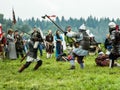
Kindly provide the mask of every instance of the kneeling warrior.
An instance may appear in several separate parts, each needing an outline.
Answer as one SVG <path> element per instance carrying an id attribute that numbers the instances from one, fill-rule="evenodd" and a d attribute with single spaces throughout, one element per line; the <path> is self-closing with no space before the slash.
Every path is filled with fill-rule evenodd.
<path id="1" fill-rule="evenodd" d="M 34 68 L 33 70 L 37 70 L 42 64 L 42 60 L 41 60 L 37 58 L 37 50 L 35 50 L 34 46 L 34 42 L 30 40 L 28 44 L 29 44 L 29 51 L 21 61 L 23 61 L 23 60 L 27 55 L 26 63 L 20 68 L 18 72 L 21 72 L 26 68 L 34 61 L 38 62 L 37 63 Z"/>
<path id="2" fill-rule="evenodd" d="M 83 62 L 84 55 L 85 57 L 88 53 L 89 48 L 90 44 L 90 39 L 88 34 L 87 34 L 85 25 L 83 25 L 85 24 L 81 25 L 79 29 L 79 33 L 78 33 L 71 35 L 68 33 L 65 34 L 69 37 L 75 37 L 76 39 L 75 48 L 73 49 L 71 54 L 73 58 L 70 60 L 71 66 L 70 70 L 71 69 L 75 69 L 75 62 L 74 64 L 75 60 L 75 57 L 77 57 L 77 61 L 80 65 L 80 66 L 83 70 L 84 66 L 84 60 Z"/>

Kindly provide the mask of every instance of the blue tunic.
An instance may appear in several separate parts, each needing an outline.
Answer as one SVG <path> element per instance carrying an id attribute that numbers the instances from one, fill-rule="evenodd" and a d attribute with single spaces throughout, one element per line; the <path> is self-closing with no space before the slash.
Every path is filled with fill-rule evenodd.
<path id="1" fill-rule="evenodd" d="M 62 44 L 63 39 L 61 35 L 60 36 L 59 40 L 55 34 L 56 47 L 56 56 L 55 54 L 56 58 L 61 54 L 63 53 L 63 49 Z M 57 41 L 60 40 L 62 41 Z"/>

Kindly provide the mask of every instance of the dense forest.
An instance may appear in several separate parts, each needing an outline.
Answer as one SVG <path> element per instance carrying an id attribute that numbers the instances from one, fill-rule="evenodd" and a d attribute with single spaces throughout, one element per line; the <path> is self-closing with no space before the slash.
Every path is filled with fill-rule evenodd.
<path id="1" fill-rule="evenodd" d="M 96 41 L 99 42 L 104 42 L 105 38 L 106 38 L 106 34 L 108 34 L 108 24 L 110 21 L 114 21 L 115 22 L 119 25 L 120 25 L 120 19 L 115 19 L 117 20 L 113 19 L 111 20 L 108 18 L 99 18 L 99 19 L 95 17 L 91 16 L 90 16 L 86 19 L 85 19 L 81 17 L 80 18 L 80 19 L 75 18 L 71 18 L 70 16 L 70 18 L 66 20 L 63 15 L 62 18 L 57 17 L 53 20 L 64 30 L 66 29 L 66 26 L 70 25 L 72 28 L 72 30 L 77 32 L 78 29 L 81 24 L 82 26 L 83 22 L 86 26 L 88 30 L 89 29 L 95 36 Z M 57 27 L 51 22 L 47 19 L 45 20 L 41 18 L 37 18 L 36 20 L 33 16 L 31 19 L 22 20 L 22 19 L 18 17 L 17 19 L 16 17 L 16 24 L 14 25 L 13 26 L 12 19 L 5 19 L 3 14 L 0 14 L 0 23 L 1 23 L 3 27 L 3 31 L 7 32 L 8 29 L 11 28 L 15 30 L 23 31 L 29 33 L 30 33 L 33 27 L 35 26 L 39 28 L 41 28 L 41 29 L 45 35 L 50 28 L 53 32 L 54 33 L 57 29 Z"/>

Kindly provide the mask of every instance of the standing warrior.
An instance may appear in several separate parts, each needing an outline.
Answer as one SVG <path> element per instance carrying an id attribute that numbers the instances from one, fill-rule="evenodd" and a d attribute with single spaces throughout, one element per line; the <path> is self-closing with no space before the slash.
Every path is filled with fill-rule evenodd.
<path id="1" fill-rule="evenodd" d="M 66 33 L 66 36 L 71 37 L 75 37 L 76 39 L 75 48 L 73 49 L 71 54 L 72 58 L 70 60 L 71 68 L 69 69 L 75 69 L 75 57 L 77 57 L 77 60 L 80 65 L 80 66 L 83 70 L 84 66 L 84 62 L 83 59 L 88 53 L 89 48 L 90 44 L 90 38 L 86 31 L 86 27 L 84 24 L 80 26 L 79 31 L 78 33 L 72 34 Z"/>
<path id="2" fill-rule="evenodd" d="M 38 32 L 36 27 L 33 28 L 33 33 L 31 35 L 31 39 L 34 43 L 34 49 L 38 50 L 36 49 L 38 49 L 39 42 L 43 42 L 43 39 L 39 31 Z"/>
<path id="3" fill-rule="evenodd" d="M 24 55 L 24 58 L 20 61 L 24 61 L 22 60 L 27 56 L 26 63 L 20 68 L 18 72 L 20 72 L 20 73 L 30 65 L 33 61 L 37 62 L 37 63 L 34 68 L 33 70 L 37 70 L 42 64 L 42 59 L 41 61 L 38 57 L 37 59 L 37 54 L 35 48 L 34 47 L 34 43 L 31 39 L 28 43 L 29 47 L 29 51 L 26 55 L 25 57 Z"/>
<path id="4" fill-rule="evenodd" d="M 37 56 L 38 45 L 41 40 L 42 42 L 42 38 L 40 34 L 36 29 L 37 28 L 32 29 L 35 31 L 31 34 L 31 38 L 28 44 L 29 44 L 29 52 L 26 54 L 27 58 L 26 62 L 19 70 L 19 72 L 21 72 L 26 68 L 34 61 L 38 62 L 37 63 L 34 68 L 34 70 L 38 70 L 36 69 L 40 68 L 38 67 L 42 65 L 42 60 L 40 60 Z M 23 57 L 23 59 L 24 59 L 24 58 Z M 22 61 L 22 60 L 21 59 L 21 61 Z"/>
<path id="5" fill-rule="evenodd" d="M 47 34 L 45 41 L 46 41 L 46 46 L 47 58 L 51 58 L 52 56 L 53 51 L 54 52 L 53 48 L 54 50 L 54 44 L 53 43 L 54 39 L 53 38 L 52 31 L 50 29 L 48 32 L 48 36 Z"/>
<path id="6" fill-rule="evenodd" d="M 109 67 L 112 68 L 114 67 L 114 60 L 116 60 L 119 56 L 120 58 L 120 33 L 119 26 L 114 23 L 115 22 L 111 22 L 107 25 L 109 26 L 110 38 L 112 42 L 112 48 L 109 56 L 110 60 L 110 64 Z"/>

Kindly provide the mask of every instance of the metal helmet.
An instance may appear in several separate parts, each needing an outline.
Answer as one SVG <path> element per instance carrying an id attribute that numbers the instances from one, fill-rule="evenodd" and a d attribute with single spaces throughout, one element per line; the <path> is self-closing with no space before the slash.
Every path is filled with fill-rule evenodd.
<path id="1" fill-rule="evenodd" d="M 116 26 L 115 22 L 111 22 L 108 24 L 109 28 L 116 28 Z"/>
<path id="2" fill-rule="evenodd" d="M 79 30 L 86 30 L 86 28 L 85 24 L 82 24 L 79 28 Z"/>

